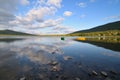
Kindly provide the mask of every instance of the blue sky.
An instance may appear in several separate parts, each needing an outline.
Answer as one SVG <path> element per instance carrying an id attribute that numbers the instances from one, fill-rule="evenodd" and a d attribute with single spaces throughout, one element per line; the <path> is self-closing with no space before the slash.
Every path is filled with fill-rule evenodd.
<path id="1" fill-rule="evenodd" d="M 54 34 L 69 33 L 80 30 L 87 29 L 101 25 L 111 22 L 118 21 L 120 20 L 120 0 L 0 0 L 0 29 L 10 29 L 14 30 L 19 31 L 30 33 L 39 34 Z"/>

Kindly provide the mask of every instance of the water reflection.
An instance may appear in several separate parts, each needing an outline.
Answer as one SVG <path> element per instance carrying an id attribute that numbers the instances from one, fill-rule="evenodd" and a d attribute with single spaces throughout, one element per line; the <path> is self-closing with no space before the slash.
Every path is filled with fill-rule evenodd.
<path id="1" fill-rule="evenodd" d="M 1 40 L 0 38 L 0 42 L 13 42 L 19 40 L 24 40 L 20 38 L 2 38 Z"/>
<path id="2" fill-rule="evenodd" d="M 80 41 L 83 42 L 87 43 L 98 46 L 99 47 L 101 47 L 115 51 L 120 51 L 120 37 L 116 38 L 112 37 L 105 37 L 107 38 L 103 37 L 99 37 L 95 38 L 86 38 L 88 39 L 84 41 Z"/>
<path id="3" fill-rule="evenodd" d="M 88 41 L 100 42 L 107 43 L 120 43 L 120 37 L 96 37 L 94 38 L 87 38 L 87 42 Z"/>
<path id="4" fill-rule="evenodd" d="M 0 45 L 1 45 L 0 47 L 0 51 L 5 50 L 7 50 L 7 52 L 13 52 L 17 54 L 16 56 L 19 57 L 27 56 L 28 59 L 30 59 L 30 61 L 42 63 L 40 64 L 47 64 L 48 61 L 50 61 L 50 59 L 54 59 L 55 58 L 51 55 L 55 53 L 56 54 L 63 54 L 63 53 L 60 49 L 60 47 L 62 47 L 70 44 L 72 42 L 66 42 L 68 43 L 64 42 L 57 43 L 59 42 L 54 41 L 50 43 L 46 42 L 48 43 L 43 44 L 43 41 L 42 43 L 41 38 L 36 38 L 38 39 L 26 39 L 22 41 L 18 41 L 10 43 L 5 43 L 1 42 Z"/>
<path id="5" fill-rule="evenodd" d="M 53 38 L 37 38 L 33 37 L 35 38 L 28 38 L 20 39 L 20 40 L 15 38 L 13 39 L 9 38 L 11 39 L 4 38 L 6 39 L 1 39 L 2 41 L 0 43 L 0 80 L 16 80 L 16 78 L 24 77 L 22 76 L 25 75 L 30 74 L 32 75 L 37 73 L 39 69 L 40 71 L 45 70 L 42 68 L 48 69 L 52 69 L 48 66 L 45 66 L 44 65 L 49 65 L 47 64 L 51 61 L 57 61 L 56 57 L 63 54 L 63 51 L 59 48 L 65 46 L 66 46 L 72 43 L 71 41 L 63 42 L 64 41 L 59 42 L 61 41 L 57 38 L 51 39 Z M 60 64 L 55 66 L 58 68 L 56 69 L 60 69 Z M 28 78 L 29 80 L 33 80 L 32 78 Z M 41 66 L 39 65 L 43 66 L 44 66 L 44 67 L 40 67 Z M 40 66 L 38 67 L 36 66 Z M 37 75 L 39 75 L 38 73 Z M 36 73 L 33 73 L 34 72 Z"/>
<path id="6" fill-rule="evenodd" d="M 0 80 L 18 80 L 26 78 L 24 79 L 28 80 L 74 80 L 79 79 L 88 80 L 104 79 L 104 77 L 100 75 L 92 77 L 88 75 L 94 70 L 98 72 L 98 73 L 102 70 L 106 71 L 109 75 L 110 80 L 111 79 L 120 79 L 119 75 L 120 71 L 119 70 L 120 64 L 119 60 L 120 62 L 119 52 L 116 52 L 101 48 L 93 45 L 75 41 L 74 42 L 73 38 L 67 38 L 63 41 L 58 37 L 28 37 L 26 38 L 22 38 L 21 40 L 17 40 L 16 38 L 12 41 L 9 42 L 9 43 L 4 40 L 0 42 Z M 110 70 L 114 70 L 117 71 L 117 76 L 114 78 L 111 77 L 112 74 L 109 73 Z M 112 65 L 111 63 L 112 61 Z M 108 69 L 109 67 L 109 71 Z"/>
<path id="7" fill-rule="evenodd" d="M 107 53 L 105 52 L 101 54 L 111 57 L 115 57 L 120 58 L 120 54 L 113 53 L 115 54 L 111 53 Z"/>
<path id="8" fill-rule="evenodd" d="M 83 41 L 90 44 L 95 45 L 99 47 L 101 47 L 115 51 L 120 51 L 120 43 L 110 43 L 100 42 L 88 41 Z"/>

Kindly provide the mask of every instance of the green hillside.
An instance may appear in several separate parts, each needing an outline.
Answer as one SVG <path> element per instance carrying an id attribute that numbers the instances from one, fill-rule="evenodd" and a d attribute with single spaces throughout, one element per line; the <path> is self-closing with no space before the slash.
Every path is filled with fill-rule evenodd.
<path id="1" fill-rule="evenodd" d="M 118 22 L 114 22 L 103 25 L 89 29 L 85 30 L 77 31 L 73 33 L 69 34 L 70 35 L 75 36 L 73 35 L 82 36 L 116 36 L 114 35 L 119 36 L 120 36 L 120 21 L 116 21 Z"/>
<path id="2" fill-rule="evenodd" d="M 20 32 L 9 30 L 0 30 L 0 35 L 31 35 L 33 34 L 28 34 L 26 33 Z"/>
<path id="3" fill-rule="evenodd" d="M 83 30 L 75 32 L 73 33 L 78 33 L 81 32 L 79 33 L 83 32 L 81 33 L 92 32 L 102 31 L 113 30 L 120 30 L 120 21 L 116 21 L 118 22 L 114 22 L 103 25 L 89 29 L 85 30 Z"/>

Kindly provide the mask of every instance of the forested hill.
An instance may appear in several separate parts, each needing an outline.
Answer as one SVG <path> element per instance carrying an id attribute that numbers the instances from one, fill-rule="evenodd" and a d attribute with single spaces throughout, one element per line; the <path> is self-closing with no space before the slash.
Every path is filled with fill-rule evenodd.
<path id="1" fill-rule="evenodd" d="M 20 32 L 9 30 L 0 30 L 0 35 L 33 35 L 31 34 Z"/>
<path id="2" fill-rule="evenodd" d="M 103 31 L 112 30 L 120 30 L 120 21 L 116 21 L 118 22 L 114 22 L 103 25 L 89 29 L 85 30 L 82 30 L 74 32 L 75 33 L 82 33 L 95 32 Z"/>

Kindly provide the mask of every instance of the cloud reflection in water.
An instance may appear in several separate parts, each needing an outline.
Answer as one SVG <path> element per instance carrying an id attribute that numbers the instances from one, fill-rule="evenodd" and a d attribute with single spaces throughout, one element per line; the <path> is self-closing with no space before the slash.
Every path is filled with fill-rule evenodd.
<path id="1" fill-rule="evenodd" d="M 58 55 L 59 55 L 63 54 L 62 50 L 60 48 L 70 44 L 73 42 L 69 41 L 63 41 L 65 42 L 55 39 L 54 41 L 53 38 L 49 44 L 47 40 L 46 42 L 48 43 L 46 44 L 43 39 L 42 41 L 41 38 L 36 38 L 34 39 L 27 39 L 19 41 L 15 41 L 10 43 L 3 43 L 5 42 L 0 43 L 1 46 L 0 47 L 1 50 L 6 50 L 10 52 L 10 51 L 16 53 L 16 55 L 15 53 L 16 57 L 20 58 L 25 57 L 30 60 L 30 61 L 39 63 L 40 64 L 46 64 L 49 62 L 47 61 L 54 60 L 55 60 L 55 56 L 52 56 L 53 54 L 54 53 Z M 6 55 L 8 55 L 7 53 Z"/>

